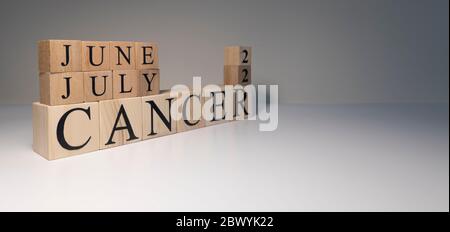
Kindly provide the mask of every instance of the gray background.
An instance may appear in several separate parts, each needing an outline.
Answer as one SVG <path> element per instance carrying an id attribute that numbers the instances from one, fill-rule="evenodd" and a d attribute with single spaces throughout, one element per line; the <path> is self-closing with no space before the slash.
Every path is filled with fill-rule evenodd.
<path id="1" fill-rule="evenodd" d="M 449 65 L 449 0 L 339 0 L 283 1 L 122 1 L 0 1 L 1 49 L 0 103 L 12 104 L 0 106 L 0 211 L 449 211 Z M 160 46 L 161 84 L 164 89 L 176 84 L 190 84 L 194 75 L 202 75 L 205 83 L 222 83 L 223 47 L 232 44 L 253 45 L 253 81 L 263 84 L 279 84 L 281 103 L 312 103 L 308 104 L 280 104 L 278 129 L 271 133 L 258 131 L 259 121 L 231 122 L 49 162 L 32 152 L 32 116 L 30 103 L 38 98 L 37 40 L 54 39 L 157 41 Z"/>
<path id="2" fill-rule="evenodd" d="M 202 75 L 205 83 L 222 83 L 223 47 L 232 44 L 252 45 L 254 49 L 253 76 L 255 84 L 279 84 L 281 102 L 296 103 L 434 102 L 448 103 L 449 67 L 449 2 L 445 0 L 420 1 L 412 0 L 363 0 L 250 1 L 65 1 L 0 1 L 0 23 L 2 32 L 0 38 L 1 54 L 0 103 L 30 103 L 38 98 L 38 78 L 36 42 L 41 39 L 120 40 L 146 40 L 158 42 L 160 46 L 161 88 L 168 88 L 175 84 L 190 84 L 194 75 Z"/>

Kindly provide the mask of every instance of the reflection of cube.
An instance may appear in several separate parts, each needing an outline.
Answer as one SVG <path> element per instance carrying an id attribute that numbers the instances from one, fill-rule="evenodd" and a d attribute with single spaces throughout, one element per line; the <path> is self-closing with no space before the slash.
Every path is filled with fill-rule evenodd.
<path id="1" fill-rule="evenodd" d="M 42 73 L 39 75 L 40 93 L 40 102 L 47 105 L 60 105 L 78 103 L 82 103 L 84 100 L 84 87 L 83 72 L 68 72 L 66 73 Z"/>
<path id="2" fill-rule="evenodd" d="M 252 51 L 251 47 L 245 46 L 228 46 L 230 47 L 225 47 L 224 52 L 224 65 L 251 65 L 252 63 Z"/>
<path id="3" fill-rule="evenodd" d="M 237 85 L 235 84 L 246 85 L 251 84 L 251 66 L 249 65 L 225 65 L 224 68 L 224 84 L 227 85 Z"/>
<path id="4" fill-rule="evenodd" d="M 40 41 L 38 43 L 39 72 L 49 72 L 53 73 L 58 72 L 76 72 L 81 71 L 81 64 L 82 60 L 81 51 L 81 41 L 77 40 L 46 40 Z"/>
<path id="5" fill-rule="evenodd" d="M 50 106 L 39 103 L 33 103 L 32 111 L 33 117 L 33 150 L 45 158 L 51 160 L 88 152 L 98 150 L 99 148 L 99 117 L 98 102 L 86 103 L 57 106 Z"/>

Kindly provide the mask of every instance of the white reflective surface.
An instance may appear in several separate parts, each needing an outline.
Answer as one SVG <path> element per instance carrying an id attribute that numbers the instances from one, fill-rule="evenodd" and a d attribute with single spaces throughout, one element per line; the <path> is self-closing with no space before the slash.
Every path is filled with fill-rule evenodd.
<path id="1" fill-rule="evenodd" d="M 52 210 L 73 211 L 351 211 L 406 211 L 410 210 L 449 211 L 449 143 L 448 104 L 438 105 L 381 105 L 280 105 L 279 128 L 274 132 L 259 132 L 257 122 L 233 122 L 164 137 L 50 162 L 32 152 L 31 106 L 0 106 L 0 211 L 48 211 Z"/>

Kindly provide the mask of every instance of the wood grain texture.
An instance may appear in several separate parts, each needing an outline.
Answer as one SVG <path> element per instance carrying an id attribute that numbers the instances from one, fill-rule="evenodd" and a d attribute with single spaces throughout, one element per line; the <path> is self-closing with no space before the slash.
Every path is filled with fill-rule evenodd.
<path id="1" fill-rule="evenodd" d="M 251 65 L 252 63 L 252 48 L 248 46 L 226 46 L 224 50 L 224 65 Z"/>
<path id="2" fill-rule="evenodd" d="M 97 102 L 76 104 L 57 106 L 50 106 L 35 102 L 32 107 L 33 127 L 33 150 L 45 158 L 51 160 L 94 151 L 99 149 L 99 110 Z M 62 133 L 58 134 L 58 128 L 62 128 Z M 58 126 L 63 124 L 63 128 Z M 66 147 L 63 142 L 67 143 Z"/>
<path id="3" fill-rule="evenodd" d="M 142 97 L 137 97 L 135 98 L 128 98 L 99 101 L 100 121 L 100 149 L 108 148 L 140 141 L 142 140 Z M 117 127 L 117 131 L 113 129 Z"/>
<path id="4" fill-rule="evenodd" d="M 82 41 L 81 45 L 82 47 L 82 71 L 106 71 L 110 70 L 110 45 L 108 41 Z"/>
<path id="5" fill-rule="evenodd" d="M 142 70 L 159 68 L 159 62 L 158 47 L 156 43 L 152 42 L 135 42 L 136 54 L 136 67 L 138 70 Z"/>
<path id="6" fill-rule="evenodd" d="M 138 71 L 136 70 L 114 70 L 113 72 L 112 70 L 113 78 L 113 99 L 124 98 L 137 97 L 139 96 L 139 92 Z"/>
<path id="7" fill-rule="evenodd" d="M 224 68 L 224 84 L 227 85 L 237 85 L 237 84 L 245 86 L 246 85 L 251 84 L 252 78 L 251 70 L 251 66 L 249 65 L 225 65 Z"/>
<path id="8" fill-rule="evenodd" d="M 160 90 L 160 70 L 158 69 L 149 69 L 147 70 L 139 70 L 138 78 L 139 86 L 139 96 L 147 96 L 152 95 L 159 94 Z"/>
<path id="9" fill-rule="evenodd" d="M 42 73 L 39 75 L 40 93 L 40 102 L 44 104 L 51 105 L 62 105 L 69 104 L 80 103 L 84 102 L 84 80 L 82 72 L 69 72 L 67 73 Z"/>
<path id="10" fill-rule="evenodd" d="M 40 73 L 47 72 L 53 73 L 64 72 L 77 72 L 81 71 L 81 40 L 43 40 L 38 42 L 38 63 Z"/>
<path id="11" fill-rule="evenodd" d="M 176 104 L 177 110 L 177 117 L 180 117 L 177 121 L 177 132 L 182 132 L 190 130 L 197 129 L 201 128 L 205 126 L 205 121 L 202 116 L 202 112 L 203 98 L 199 92 L 198 96 L 191 91 L 178 91 Z"/>
<path id="12" fill-rule="evenodd" d="M 112 71 L 93 71 L 91 72 L 83 72 L 84 82 L 84 98 L 86 102 L 91 102 L 103 100 L 108 100 L 113 98 L 113 88 Z"/>
<path id="13" fill-rule="evenodd" d="M 136 68 L 136 55 L 135 42 L 129 42 L 111 41 L 110 44 L 110 69 L 113 70 L 131 70 Z"/>
<path id="14" fill-rule="evenodd" d="M 244 120 L 248 118 L 256 115 L 256 90 L 254 91 L 250 91 L 249 89 L 248 93 L 244 88 L 245 87 L 240 85 L 236 85 L 232 88 L 234 89 L 233 105 L 233 116 L 234 120 Z"/>
<path id="15" fill-rule="evenodd" d="M 210 86 L 212 85 L 203 87 L 203 117 L 205 121 L 205 126 L 210 126 L 234 120 L 233 116 L 234 110 L 234 90 L 226 91 L 225 90 L 224 86 Z"/>
<path id="16" fill-rule="evenodd" d="M 170 110 L 171 106 L 175 104 L 175 98 L 171 97 L 169 93 L 165 93 L 142 97 L 143 127 L 143 139 L 148 139 L 176 133 L 177 131 L 176 127 L 178 122 L 172 119 Z"/>

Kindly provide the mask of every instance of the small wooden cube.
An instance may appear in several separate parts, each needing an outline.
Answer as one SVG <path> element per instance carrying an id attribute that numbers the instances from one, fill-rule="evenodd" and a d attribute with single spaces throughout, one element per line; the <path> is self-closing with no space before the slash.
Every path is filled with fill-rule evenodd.
<path id="1" fill-rule="evenodd" d="M 115 70 L 131 70 L 136 68 L 136 55 L 135 42 L 125 42 L 113 41 L 111 42 L 110 43 L 110 69 Z"/>
<path id="2" fill-rule="evenodd" d="M 62 72 L 77 72 L 81 71 L 81 40 L 44 40 L 38 42 L 38 48 L 39 70 L 40 73 L 47 72 L 53 73 Z"/>
<path id="3" fill-rule="evenodd" d="M 57 106 L 50 106 L 35 102 L 32 107 L 33 127 L 33 150 L 45 158 L 51 160 L 89 152 L 94 151 L 99 149 L 99 110 L 97 102 L 76 104 Z"/>
<path id="4" fill-rule="evenodd" d="M 230 89 L 231 91 L 226 92 L 224 86 L 205 86 L 203 89 L 203 99 L 204 115 L 205 125 L 209 126 L 234 120 L 233 113 L 234 115 L 234 90 Z"/>
<path id="5" fill-rule="evenodd" d="M 115 70 L 111 73 L 113 73 L 113 99 L 124 98 L 136 97 L 139 96 L 139 92 L 138 71 L 136 70 Z"/>
<path id="6" fill-rule="evenodd" d="M 252 51 L 251 47 L 245 46 L 228 46 L 230 47 L 225 47 L 224 52 L 224 65 L 251 65 L 252 61 Z"/>
<path id="7" fill-rule="evenodd" d="M 143 127 L 143 139 L 148 139 L 162 136 L 177 133 L 176 126 L 177 124 L 175 120 L 172 119 L 171 114 L 171 108 L 175 103 L 175 98 L 170 96 L 170 94 L 166 92 L 166 93 L 142 97 Z"/>
<path id="8" fill-rule="evenodd" d="M 142 140 L 142 97 L 137 97 L 135 98 L 128 98 L 99 101 L 100 121 L 100 149 L 103 149 L 136 142 Z"/>
<path id="9" fill-rule="evenodd" d="M 40 91 L 40 102 L 47 105 L 62 105 L 69 104 L 80 103 L 84 102 L 84 87 L 83 72 L 69 72 L 67 73 L 42 73 L 39 75 Z"/>
<path id="10" fill-rule="evenodd" d="M 135 43 L 136 51 L 136 67 L 138 70 L 142 70 L 159 68 L 159 64 L 158 47 L 156 43 L 148 42 L 137 42 Z"/>
<path id="11" fill-rule="evenodd" d="M 176 98 L 176 107 L 177 109 L 175 118 L 178 118 L 177 123 L 177 133 L 195 129 L 201 128 L 205 126 L 205 121 L 202 116 L 203 97 L 201 96 L 201 92 L 198 96 L 191 91 L 187 91 L 181 90 L 175 92 Z"/>
<path id="12" fill-rule="evenodd" d="M 247 65 L 225 65 L 224 68 L 224 84 L 227 85 L 238 85 L 236 84 L 242 85 L 246 85 L 251 84 L 251 66 Z"/>
<path id="13" fill-rule="evenodd" d="M 139 74 L 138 79 L 140 91 L 139 96 L 147 96 L 151 95 L 158 94 L 160 90 L 160 70 L 158 69 L 151 69 L 147 70 L 139 70 Z"/>
<path id="14" fill-rule="evenodd" d="M 113 88 L 112 71 L 94 71 L 92 72 L 84 72 L 84 98 L 86 102 L 89 102 L 112 99 L 113 93 Z"/>
<path id="15" fill-rule="evenodd" d="M 82 71 L 106 71 L 110 70 L 110 46 L 109 42 L 101 41 L 82 41 L 81 45 L 82 47 Z"/>

